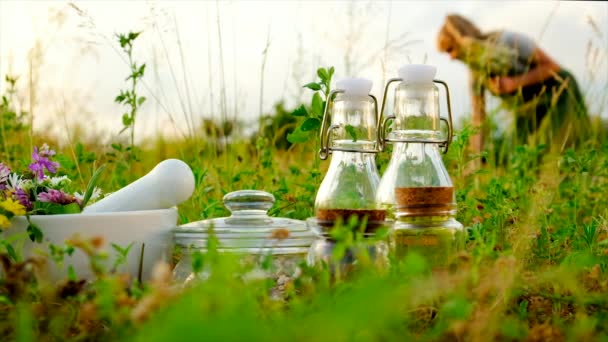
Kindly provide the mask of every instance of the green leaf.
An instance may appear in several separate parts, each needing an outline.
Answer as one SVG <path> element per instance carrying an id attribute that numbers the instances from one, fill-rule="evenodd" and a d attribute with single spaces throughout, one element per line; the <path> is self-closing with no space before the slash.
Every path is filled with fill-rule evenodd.
<path id="1" fill-rule="evenodd" d="M 29 237 L 32 242 L 38 242 L 38 243 L 42 242 L 43 234 L 39 227 L 35 224 L 31 222 L 30 221 L 27 228 L 27 232 Z"/>
<path id="2" fill-rule="evenodd" d="M 57 154 L 55 157 L 55 161 L 59 162 L 59 165 L 60 163 L 62 169 L 69 170 L 74 170 L 76 169 L 76 165 L 72 159 L 71 157 L 61 154 Z"/>
<path id="3" fill-rule="evenodd" d="M 520 302 L 518 311 L 520 319 L 524 320 L 527 319 L 528 315 L 528 306 L 529 302 L 526 300 L 522 300 L 524 301 Z"/>
<path id="4" fill-rule="evenodd" d="M 142 77 L 143 77 L 145 70 L 146 64 L 142 64 L 137 71 L 137 76 L 141 78 Z"/>
<path id="5" fill-rule="evenodd" d="M 332 258 L 335 260 L 342 260 L 344 256 L 346 253 L 346 245 L 343 243 L 337 243 L 334 247 L 333 251 L 332 252 Z"/>
<path id="6" fill-rule="evenodd" d="M 321 121 L 319 119 L 315 118 L 307 118 L 302 124 L 300 127 L 302 131 L 306 131 L 305 132 L 317 130 L 319 129 L 321 125 Z"/>
<path id="7" fill-rule="evenodd" d="M 130 116 L 128 115 L 130 114 L 125 113 L 122 117 L 122 122 L 124 126 L 130 126 L 132 121 Z"/>
<path id="8" fill-rule="evenodd" d="M 327 95 L 330 91 L 331 80 L 333 76 L 334 72 L 334 68 L 332 67 L 329 68 L 329 69 L 327 78 L 323 81 L 323 85 L 324 84 L 326 88 L 325 91 Z"/>
<path id="9" fill-rule="evenodd" d="M 312 98 L 311 107 L 311 112 L 315 118 L 316 117 L 322 119 L 324 112 L 324 108 L 325 104 L 319 93 L 315 93 Z"/>
<path id="10" fill-rule="evenodd" d="M 312 82 L 303 86 L 303 87 L 308 88 L 315 91 L 321 90 L 321 85 L 317 83 L 313 82 Z"/>
<path id="11" fill-rule="evenodd" d="M 76 155 L 78 156 L 82 156 L 84 152 L 84 148 L 83 144 L 79 142 L 79 143 L 76 144 Z"/>
<path id="12" fill-rule="evenodd" d="M 98 182 L 101 175 L 106 166 L 105 164 L 99 167 L 94 173 L 91 178 L 87 186 L 83 200 L 80 207 L 84 208 L 90 199 L 93 193 L 95 187 Z"/>
<path id="13" fill-rule="evenodd" d="M 134 243 L 133 242 L 128 245 L 128 246 L 124 248 L 117 244 L 113 243 L 111 243 L 111 246 L 119 255 L 124 257 L 127 256 L 131 249 Z"/>
<path id="14" fill-rule="evenodd" d="M 10 258 L 11 258 L 16 262 L 20 261 L 19 260 L 18 256 L 15 250 L 11 244 L 6 241 L 3 241 L 3 243 Z"/>
<path id="15" fill-rule="evenodd" d="M 310 136 L 309 132 L 302 131 L 299 127 L 297 129 L 287 135 L 287 140 L 292 143 L 303 143 L 308 141 L 310 137 Z"/>
<path id="16" fill-rule="evenodd" d="M 346 125 L 345 128 L 347 132 L 351 137 L 353 140 L 353 142 L 356 142 L 357 140 L 357 134 L 355 128 L 351 125 Z"/>
<path id="17" fill-rule="evenodd" d="M 329 78 L 329 74 L 327 70 L 324 68 L 321 68 L 317 69 L 317 74 L 319 78 L 323 81 L 325 81 Z"/>
<path id="18" fill-rule="evenodd" d="M 5 305 L 13 304 L 9 297 L 8 297 L 4 295 L 0 295 L 0 304 L 7 304 Z"/>
<path id="19" fill-rule="evenodd" d="M 308 113 L 304 105 L 302 105 L 296 109 L 290 114 L 294 116 L 299 116 L 304 117 L 308 116 Z"/>
<path id="20" fill-rule="evenodd" d="M 417 276 L 421 275 L 425 273 L 429 270 L 429 266 L 424 258 L 419 254 L 415 252 L 408 253 L 402 263 L 403 269 L 406 271 L 408 275 L 413 276 Z"/>
<path id="21" fill-rule="evenodd" d="M 122 152 L 122 148 L 123 148 L 122 144 L 112 143 L 111 146 L 113 149 L 119 152 Z"/>
<path id="22" fill-rule="evenodd" d="M 141 32 L 129 32 L 128 36 L 128 40 L 130 41 L 134 40 L 139 36 Z"/>
<path id="23" fill-rule="evenodd" d="M 473 309 L 473 305 L 465 298 L 461 297 L 457 297 L 449 300 L 444 304 L 440 311 L 446 319 L 452 319 L 463 320 L 468 318 L 471 313 Z"/>
<path id="24" fill-rule="evenodd" d="M 133 242 L 128 245 L 128 246 L 124 248 L 114 243 L 111 243 L 111 247 L 116 251 L 118 255 L 113 265 L 115 269 L 119 266 L 126 263 L 128 254 L 134 244 Z"/>
<path id="25" fill-rule="evenodd" d="M 197 250 L 194 250 L 191 254 L 192 269 L 195 274 L 197 274 L 203 271 L 204 263 L 204 255 L 201 251 Z"/>
<path id="26" fill-rule="evenodd" d="M 121 93 L 117 96 L 116 97 L 114 101 L 117 103 L 121 103 L 125 100 L 126 96 L 121 90 Z"/>
<path id="27" fill-rule="evenodd" d="M 117 36 L 119 43 L 123 49 L 128 42 L 128 41 L 127 37 L 123 34 L 119 34 L 115 35 Z"/>
<path id="28" fill-rule="evenodd" d="M 272 268 L 274 259 L 272 254 L 268 254 L 264 256 L 262 260 L 261 267 L 264 270 L 269 270 Z"/>
<path id="29" fill-rule="evenodd" d="M 72 281 L 76 281 L 77 280 L 77 276 L 75 270 L 72 265 L 69 265 L 67 271 L 67 276 L 68 280 Z"/>
<path id="30" fill-rule="evenodd" d="M 62 205 L 62 204 L 47 202 L 34 202 L 34 212 L 40 215 L 45 215 L 68 214 L 73 214 L 81 212 L 81 208 L 77 203 L 73 203 Z"/>
<path id="31" fill-rule="evenodd" d="M 144 96 L 140 97 L 139 97 L 137 101 L 138 106 L 140 106 L 146 101 L 146 97 L 142 97 Z"/>
<path id="32" fill-rule="evenodd" d="M 61 209 L 59 210 L 58 214 L 73 214 L 80 213 L 81 211 L 81 207 L 76 203 L 69 203 L 71 204 L 61 205 Z"/>

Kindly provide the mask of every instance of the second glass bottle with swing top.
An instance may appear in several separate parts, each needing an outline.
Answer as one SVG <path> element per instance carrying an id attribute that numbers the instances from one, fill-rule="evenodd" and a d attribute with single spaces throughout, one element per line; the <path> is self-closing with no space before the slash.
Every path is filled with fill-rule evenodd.
<path id="1" fill-rule="evenodd" d="M 399 70 L 399 78 L 389 80 L 384 91 L 384 98 L 381 114 L 382 118 L 390 83 L 400 82 L 395 91 L 394 114 L 382 119 L 379 131 L 381 148 L 387 143 L 393 144 L 392 156 L 380 183 L 377 198 L 378 204 L 387 211 L 390 219 L 394 220 L 392 242 L 392 247 L 398 259 L 409 251 L 415 251 L 423 255 L 435 266 L 445 265 L 453 252 L 461 248 L 464 240 L 462 224 L 455 220 L 456 208 L 454 188 L 449 175 L 442 161 L 441 152 L 446 152 L 452 139 L 452 121 L 448 87 L 444 81 L 434 80 L 436 68 L 429 65 L 406 65 Z M 446 91 L 448 114 L 447 120 L 439 116 L 439 90 L 436 84 L 442 85 Z M 441 121 L 447 124 L 447 138 L 440 128 Z M 391 131 L 387 133 L 388 123 L 393 120 Z"/>
<path id="2" fill-rule="evenodd" d="M 328 99 L 321 129 L 321 143 L 320 158 L 325 159 L 331 154 L 331 164 L 319 188 L 315 201 L 315 216 L 307 221 L 309 226 L 321 239 L 312 244 L 309 256 L 309 263 L 313 264 L 319 261 L 329 262 L 335 242 L 332 231 L 336 225 L 347 225 L 356 221 L 364 240 L 373 237 L 377 229 L 385 225 L 385 210 L 377 206 L 376 195 L 380 179 L 375 160 L 375 154 L 380 150 L 377 131 L 378 115 L 377 101 L 370 93 L 372 82 L 365 79 L 345 79 L 337 83 L 338 89 L 331 92 Z M 367 246 L 369 254 L 377 260 L 385 260 L 389 248 L 381 242 Z M 345 255 L 342 264 L 354 261 L 354 256 Z"/>

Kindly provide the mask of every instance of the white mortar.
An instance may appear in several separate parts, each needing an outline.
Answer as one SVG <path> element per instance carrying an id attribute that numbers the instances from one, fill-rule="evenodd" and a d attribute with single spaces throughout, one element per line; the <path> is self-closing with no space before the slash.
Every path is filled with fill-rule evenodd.
<path id="1" fill-rule="evenodd" d="M 117 269 L 121 272 L 129 272 L 136 280 L 140 273 L 140 258 L 144 244 L 141 274 L 143 280 L 149 279 L 154 264 L 160 261 L 169 261 L 170 253 L 171 231 L 177 224 L 178 214 L 176 208 L 165 209 L 102 213 L 87 213 L 43 216 L 39 215 L 31 216 L 31 221 L 39 226 L 44 235 L 43 243 L 33 243 L 29 238 L 26 231 L 28 224 L 26 218 L 22 216 L 13 218 L 10 227 L 3 232 L 4 236 L 13 238 L 17 234 L 24 236 L 23 256 L 26 258 L 33 255 L 50 255 L 49 242 L 63 247 L 65 240 L 77 234 L 84 239 L 96 237 L 102 237 L 104 242 L 101 248 L 109 254 L 103 265 L 109 270 L 112 266 L 117 254 L 112 247 L 111 242 L 124 248 L 133 243 L 126 262 Z M 94 277 L 89 266 L 89 259 L 84 253 L 77 249 L 72 256 L 65 256 L 63 267 L 59 268 L 49 257 L 47 264 L 50 277 L 54 281 L 66 278 L 68 266 L 72 265 L 78 277 L 90 279 Z"/>

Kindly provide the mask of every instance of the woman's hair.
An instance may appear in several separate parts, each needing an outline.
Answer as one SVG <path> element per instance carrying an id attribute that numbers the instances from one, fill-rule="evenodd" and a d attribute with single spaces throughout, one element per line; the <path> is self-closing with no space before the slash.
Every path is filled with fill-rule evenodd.
<path id="1" fill-rule="evenodd" d="M 446 24 L 448 23 L 457 30 L 464 36 L 470 37 L 478 39 L 484 39 L 485 35 L 470 21 L 464 17 L 456 14 L 450 14 L 446 16 Z"/>

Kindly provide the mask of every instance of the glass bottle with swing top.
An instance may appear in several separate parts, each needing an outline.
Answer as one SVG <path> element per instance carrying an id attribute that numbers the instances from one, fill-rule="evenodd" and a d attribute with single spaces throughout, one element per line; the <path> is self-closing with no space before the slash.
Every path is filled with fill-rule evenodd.
<path id="1" fill-rule="evenodd" d="M 311 246 L 308 262 L 314 264 L 319 261 L 329 262 L 336 242 L 332 232 L 335 226 L 352 224 L 356 222 L 357 228 L 352 230 L 361 234 L 364 240 L 371 241 L 377 229 L 385 225 L 385 211 L 376 204 L 376 195 L 380 179 L 375 160 L 375 154 L 380 150 L 377 131 L 378 115 L 377 99 L 369 93 L 373 82 L 366 79 L 353 78 L 340 81 L 337 85 L 338 89 L 331 92 L 328 98 L 321 129 L 321 143 L 320 158 L 324 160 L 331 154 L 331 163 L 318 191 L 315 201 L 315 216 L 307 220 L 308 225 L 321 238 Z M 388 249 L 383 247 L 382 243 L 372 244 L 367 247 L 370 256 L 383 255 L 379 260 L 385 257 Z M 356 263 L 355 251 L 350 249 L 340 263 Z"/>
<path id="2" fill-rule="evenodd" d="M 398 259 L 411 250 L 423 255 L 435 266 L 445 265 L 454 251 L 461 248 L 463 244 L 463 225 L 455 220 L 456 204 L 453 184 L 442 160 L 441 154 L 447 152 L 452 139 L 452 120 L 448 86 L 445 82 L 435 79 L 436 67 L 428 65 L 406 65 L 399 69 L 399 78 L 389 80 L 384 91 L 379 133 L 381 150 L 387 142 L 393 145 L 391 160 L 381 180 L 377 196 L 377 204 L 386 210 L 390 220 L 394 220 L 393 229 L 392 246 Z M 384 117 L 384 109 L 390 84 L 399 82 L 395 91 L 394 114 Z M 448 113 L 448 119 L 440 117 L 439 92 L 437 83 L 445 88 Z M 443 121 L 447 126 L 447 138 L 440 127 Z M 393 124 L 389 133 L 387 131 L 390 120 Z"/>

